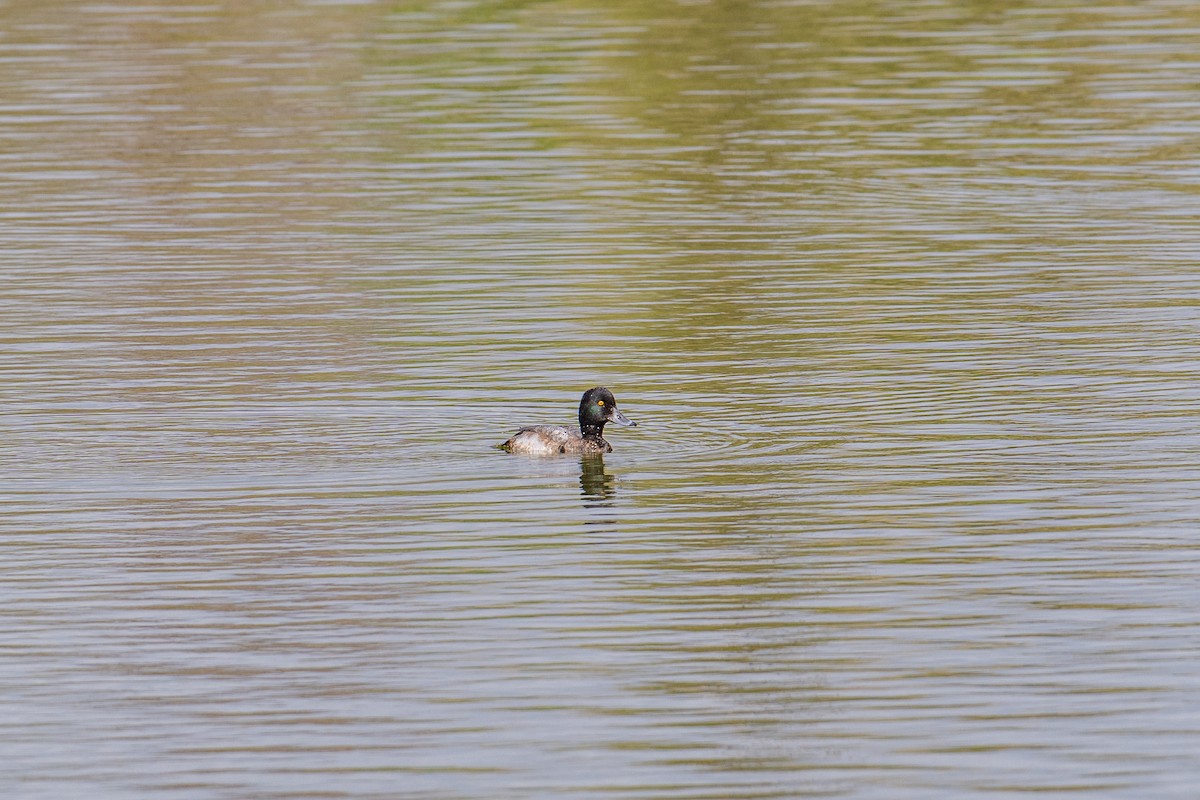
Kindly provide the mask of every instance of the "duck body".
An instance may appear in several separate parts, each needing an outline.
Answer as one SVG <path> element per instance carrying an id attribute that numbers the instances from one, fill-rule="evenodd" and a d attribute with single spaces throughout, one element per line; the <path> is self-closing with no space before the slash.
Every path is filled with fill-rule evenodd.
<path id="1" fill-rule="evenodd" d="M 613 451 L 611 445 L 602 438 L 585 438 L 579 431 L 565 426 L 547 425 L 539 425 L 522 428 L 500 447 L 511 453 L 533 455 L 551 455 L 569 453 L 605 453 Z"/>
<path id="2" fill-rule="evenodd" d="M 578 430 L 556 425 L 539 425 L 524 427 L 498 447 L 508 452 L 515 454 L 544 456 L 562 454 L 600 454 L 612 452 L 612 447 L 603 437 L 603 427 L 608 421 L 631 427 L 637 425 L 618 410 L 615 398 L 609 390 L 603 387 L 596 387 L 585 392 L 580 402 L 579 415 L 580 426 Z"/>

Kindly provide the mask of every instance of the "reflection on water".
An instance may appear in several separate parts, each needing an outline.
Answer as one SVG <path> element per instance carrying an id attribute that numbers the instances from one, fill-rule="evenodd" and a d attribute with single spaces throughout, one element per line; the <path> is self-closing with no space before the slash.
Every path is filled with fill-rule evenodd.
<path id="1" fill-rule="evenodd" d="M 1198 514 L 1196 237 L 1194 4 L 932 3 L 355 3 L 125 6 L 1 5 L 0 335 L 5 373 L 2 534 L 6 586 L 0 782 L 12 797 L 877 797 L 1068 796 L 1191 798 L 1197 781 Z M 603 458 L 508 458 L 490 446 L 582 387 L 609 384 L 645 426 Z"/>
<path id="2" fill-rule="evenodd" d="M 615 477 L 606 470 L 602 456 L 582 456 L 580 460 L 580 484 L 585 503 L 603 507 L 612 505 L 611 501 L 616 493 Z"/>

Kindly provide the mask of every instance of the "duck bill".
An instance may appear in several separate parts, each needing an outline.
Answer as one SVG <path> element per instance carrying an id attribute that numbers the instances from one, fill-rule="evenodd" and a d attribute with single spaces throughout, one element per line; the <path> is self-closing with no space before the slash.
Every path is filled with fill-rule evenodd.
<path id="1" fill-rule="evenodd" d="M 614 422 L 622 426 L 630 427 L 637 426 L 637 423 L 629 419 L 621 412 L 614 407 L 607 419 L 611 422 Z"/>

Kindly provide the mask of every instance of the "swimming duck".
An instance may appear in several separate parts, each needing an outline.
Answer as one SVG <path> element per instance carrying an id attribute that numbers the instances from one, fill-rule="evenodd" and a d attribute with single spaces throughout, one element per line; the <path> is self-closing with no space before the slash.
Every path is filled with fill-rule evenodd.
<path id="1" fill-rule="evenodd" d="M 603 387 L 595 387 L 584 393 L 579 406 L 579 432 L 564 426 L 540 425 L 521 428 L 516 434 L 498 447 L 510 453 L 532 455 L 548 455 L 564 453 L 612 453 L 612 447 L 603 437 L 603 428 L 608 421 L 624 426 L 636 426 L 636 422 L 629 419 L 618 410 L 616 401 L 611 391 Z"/>

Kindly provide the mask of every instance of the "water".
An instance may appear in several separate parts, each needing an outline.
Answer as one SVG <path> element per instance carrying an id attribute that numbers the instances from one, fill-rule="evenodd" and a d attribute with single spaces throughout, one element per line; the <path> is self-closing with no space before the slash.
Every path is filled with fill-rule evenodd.
<path id="1" fill-rule="evenodd" d="M 1192 4 L 710 3 L 360 3 L 239 5 L 0 5 L 0 345 L 4 365 L 2 567 L 0 787 L 9 798 L 382 798 L 1191 797 L 1200 777 L 1198 527 L 1197 236 L 1195 50 L 1200 15 Z M 571 422 L 580 392 L 607 384 L 640 427 L 609 432 L 616 451 L 602 460 L 514 458 L 491 448 L 523 423 Z"/>

